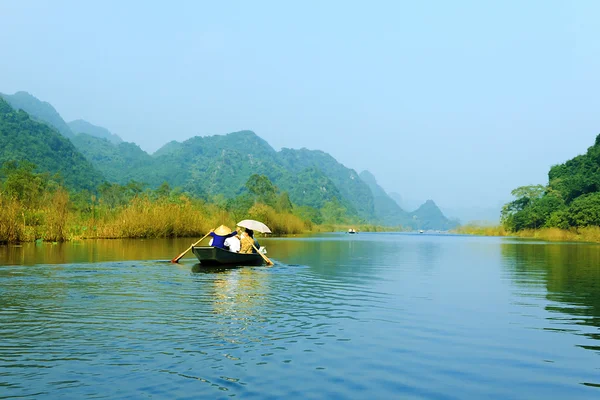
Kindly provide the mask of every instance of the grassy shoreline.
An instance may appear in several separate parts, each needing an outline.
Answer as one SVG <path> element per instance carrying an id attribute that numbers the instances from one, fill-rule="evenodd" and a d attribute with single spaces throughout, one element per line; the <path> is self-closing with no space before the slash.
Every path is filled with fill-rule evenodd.
<path id="1" fill-rule="evenodd" d="M 600 243 L 600 227 L 596 226 L 581 227 L 568 229 L 551 228 L 529 229 L 513 232 L 506 231 L 502 226 L 488 226 L 466 225 L 453 230 L 454 233 L 483 236 L 507 236 L 523 238 L 530 238 L 551 241 L 570 241 L 585 242 Z"/>
<path id="2" fill-rule="evenodd" d="M 270 227 L 274 236 L 278 236 L 324 232 L 342 232 L 351 227 L 360 232 L 373 232 L 396 231 L 401 228 L 353 223 L 315 224 L 290 212 L 277 211 L 273 207 L 257 202 L 242 215 L 229 211 L 218 205 L 185 196 L 154 198 L 143 195 L 135 197 L 123 206 L 112 206 L 93 200 L 84 207 L 76 207 L 66 190 L 60 189 L 52 193 L 47 193 L 37 204 L 28 206 L 14 198 L 0 195 L 0 243 L 19 243 L 39 241 L 56 242 L 89 239 L 103 239 L 200 237 L 223 223 L 234 230 L 237 221 L 248 218 L 262 221 Z"/>

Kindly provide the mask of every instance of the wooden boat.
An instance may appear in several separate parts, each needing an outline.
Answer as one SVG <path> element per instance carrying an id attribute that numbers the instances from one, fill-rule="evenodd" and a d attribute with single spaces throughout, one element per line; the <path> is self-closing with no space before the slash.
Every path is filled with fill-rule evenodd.
<path id="1" fill-rule="evenodd" d="M 196 256 L 202 265 L 262 265 L 264 262 L 263 258 L 257 253 L 247 253 L 249 254 L 231 252 L 221 248 L 209 246 L 196 246 L 192 247 L 192 251 Z"/>

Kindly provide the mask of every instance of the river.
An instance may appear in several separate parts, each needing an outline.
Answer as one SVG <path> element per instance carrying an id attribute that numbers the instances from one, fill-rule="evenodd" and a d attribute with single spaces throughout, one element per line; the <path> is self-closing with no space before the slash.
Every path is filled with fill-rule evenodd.
<path id="1" fill-rule="evenodd" d="M 158 399 L 235 398 L 252 399 L 310 398 L 383 399 L 395 398 L 454 399 L 600 399 L 600 245 L 579 243 L 549 243 L 514 239 L 450 235 L 391 233 L 337 234 L 261 239 L 275 265 L 226 269 L 201 268 L 190 253 L 176 265 L 168 261 L 189 246 L 193 239 L 161 240 L 109 240 L 0 246 L 0 398 L 149 398 Z"/>

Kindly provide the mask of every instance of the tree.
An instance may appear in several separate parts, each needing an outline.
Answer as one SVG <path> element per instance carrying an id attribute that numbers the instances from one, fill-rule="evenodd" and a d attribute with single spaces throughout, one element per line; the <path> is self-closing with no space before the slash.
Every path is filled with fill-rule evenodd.
<path id="1" fill-rule="evenodd" d="M 337 198 L 334 198 L 332 201 L 326 202 L 321 210 L 321 213 L 323 217 L 324 222 L 331 224 L 339 223 L 343 222 L 344 218 L 346 214 L 346 209 L 341 204 Z"/>
<path id="2" fill-rule="evenodd" d="M 279 195 L 276 205 L 276 210 L 280 212 L 284 212 L 291 213 L 293 209 L 293 206 L 291 200 L 290 200 L 288 192 L 284 192 Z"/>
<path id="3" fill-rule="evenodd" d="M 501 221 L 505 228 L 510 231 L 516 231 L 528 228 L 539 228 L 545 221 L 544 216 L 540 209 L 531 205 L 542 197 L 546 190 L 545 186 L 539 185 L 520 186 L 510 192 L 517 199 L 504 205 L 501 214 Z"/>
<path id="4" fill-rule="evenodd" d="M 267 176 L 263 175 L 254 174 L 250 176 L 245 185 L 248 190 L 253 194 L 258 202 L 262 202 L 268 205 L 273 206 L 275 202 L 276 195 L 277 189 L 272 183 Z"/>
<path id="5" fill-rule="evenodd" d="M 567 216 L 571 225 L 576 226 L 587 226 L 591 225 L 600 226 L 600 192 L 590 193 L 579 197 L 574 200 L 569 207 Z"/>

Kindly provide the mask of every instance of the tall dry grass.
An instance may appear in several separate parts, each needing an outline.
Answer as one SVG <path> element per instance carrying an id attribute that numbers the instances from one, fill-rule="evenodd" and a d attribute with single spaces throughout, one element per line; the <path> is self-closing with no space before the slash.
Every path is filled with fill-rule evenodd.
<path id="1" fill-rule="evenodd" d="M 24 240 L 23 227 L 24 225 L 22 215 L 23 211 L 19 201 L 2 195 L 0 193 L 0 243 L 13 242 L 18 242 Z"/>
<path id="2" fill-rule="evenodd" d="M 466 225 L 460 226 L 453 230 L 452 231 L 453 233 L 474 235 L 485 236 L 506 236 L 510 234 L 500 225 L 487 225 L 469 224 Z"/>
<path id="3" fill-rule="evenodd" d="M 536 230 L 523 230 L 515 233 L 512 235 L 524 238 L 533 238 L 550 241 L 574 241 L 593 242 L 600 243 L 600 227 L 596 226 L 589 226 L 587 227 L 572 228 L 567 230 L 556 228 L 543 228 Z"/>
<path id="4" fill-rule="evenodd" d="M 68 228 L 69 222 L 72 216 L 69 210 L 69 194 L 62 188 L 58 188 L 50 197 L 47 205 L 43 210 L 43 214 L 45 217 L 45 222 L 40 228 L 42 238 L 47 241 L 64 241 L 68 239 Z"/>
<path id="5" fill-rule="evenodd" d="M 149 238 L 172 237 L 190 237 L 202 235 L 229 219 L 227 214 L 224 214 L 211 205 L 201 205 L 183 197 L 179 203 L 174 203 L 167 200 L 159 200 L 155 201 L 142 197 L 133 199 L 131 203 L 111 214 L 105 215 L 81 235 L 84 238 Z"/>
<path id="6" fill-rule="evenodd" d="M 272 233 L 276 235 L 291 234 L 297 234 L 306 232 L 309 230 L 305 221 L 293 214 L 286 212 L 279 212 L 267 205 L 261 203 L 257 203 L 250 208 L 248 212 L 250 218 L 263 222 L 270 228 Z"/>

